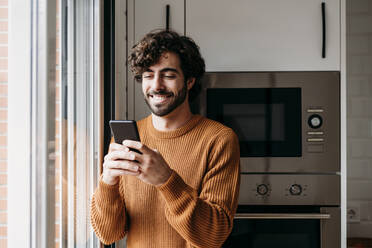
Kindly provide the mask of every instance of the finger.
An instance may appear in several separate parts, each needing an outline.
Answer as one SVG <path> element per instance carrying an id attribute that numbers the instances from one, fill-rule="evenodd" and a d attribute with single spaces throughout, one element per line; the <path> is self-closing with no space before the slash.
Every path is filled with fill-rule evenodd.
<path id="1" fill-rule="evenodd" d="M 105 156 L 105 161 L 112 160 L 135 160 L 135 156 L 134 156 L 133 152 L 128 151 L 118 150 L 119 151 L 115 151 L 111 152 Z"/>
<path id="2" fill-rule="evenodd" d="M 139 171 L 135 172 L 123 170 L 121 171 L 123 171 L 122 174 L 123 175 L 128 175 L 137 176 L 141 174 L 141 172 Z"/>
<path id="3" fill-rule="evenodd" d="M 109 147 L 109 152 L 120 150 L 125 150 L 129 151 L 129 149 L 125 146 L 124 146 L 121 144 L 115 143 L 111 143 Z"/>
<path id="4" fill-rule="evenodd" d="M 123 175 L 129 175 L 136 176 L 140 175 L 140 171 L 135 172 L 127 170 L 119 169 L 111 169 L 109 173 L 111 175 L 109 176 L 115 177 Z"/>
<path id="5" fill-rule="evenodd" d="M 152 150 L 150 149 L 145 145 L 140 142 L 131 140 L 124 140 L 123 143 L 123 145 L 130 148 L 135 149 L 141 152 L 142 153 L 147 153 Z"/>
<path id="6" fill-rule="evenodd" d="M 133 161 L 134 161 L 141 164 L 143 161 L 143 156 L 142 152 L 141 154 L 135 151 L 130 151 L 129 154 L 131 155 L 131 159 L 127 159 Z"/>
<path id="7" fill-rule="evenodd" d="M 117 160 L 113 161 L 108 161 L 104 163 L 104 168 L 105 170 L 116 169 L 128 170 L 129 171 L 138 172 L 139 170 L 139 164 L 136 162 L 129 161 L 125 160 Z"/>

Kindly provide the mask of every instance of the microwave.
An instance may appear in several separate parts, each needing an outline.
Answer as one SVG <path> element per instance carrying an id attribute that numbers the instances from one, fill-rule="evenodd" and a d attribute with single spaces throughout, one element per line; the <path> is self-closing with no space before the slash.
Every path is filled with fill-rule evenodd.
<path id="1" fill-rule="evenodd" d="M 201 92 L 197 99 L 191 104 L 192 111 L 222 123 L 233 129 L 239 138 L 242 173 L 336 173 L 340 171 L 340 73 L 332 71 L 324 72 L 208 72 L 202 77 Z"/>

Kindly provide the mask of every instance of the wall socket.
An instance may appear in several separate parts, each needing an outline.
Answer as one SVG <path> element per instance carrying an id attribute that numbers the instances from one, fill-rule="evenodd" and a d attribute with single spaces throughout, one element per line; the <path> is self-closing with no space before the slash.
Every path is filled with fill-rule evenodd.
<path id="1" fill-rule="evenodd" d="M 360 221 L 360 204 L 350 204 L 347 208 L 347 222 L 350 223 L 359 223 Z"/>

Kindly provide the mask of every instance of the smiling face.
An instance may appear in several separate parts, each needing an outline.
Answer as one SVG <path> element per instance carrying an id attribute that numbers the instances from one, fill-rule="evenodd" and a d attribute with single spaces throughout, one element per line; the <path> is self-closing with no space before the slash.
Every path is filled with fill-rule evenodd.
<path id="1" fill-rule="evenodd" d="M 142 75 L 142 88 L 145 100 L 152 112 L 154 114 L 158 116 L 165 116 L 169 114 L 177 108 L 188 107 L 188 90 L 192 87 L 194 80 L 186 82 L 180 65 L 180 61 L 177 55 L 171 52 L 164 52 L 160 58 L 157 64 L 150 66 Z"/>

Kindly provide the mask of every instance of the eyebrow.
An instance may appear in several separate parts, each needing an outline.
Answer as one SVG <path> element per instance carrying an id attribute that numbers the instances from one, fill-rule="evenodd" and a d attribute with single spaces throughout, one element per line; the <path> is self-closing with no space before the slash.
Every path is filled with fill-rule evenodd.
<path id="1" fill-rule="evenodd" d="M 179 71 L 177 69 L 169 67 L 167 67 L 162 69 L 159 71 L 163 73 L 166 72 L 170 72 L 168 71 L 173 72 L 174 72 L 178 74 L 179 74 Z M 149 68 L 145 71 L 148 72 L 155 72 Z"/>

